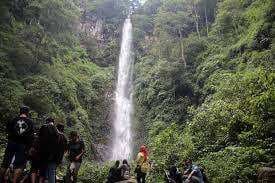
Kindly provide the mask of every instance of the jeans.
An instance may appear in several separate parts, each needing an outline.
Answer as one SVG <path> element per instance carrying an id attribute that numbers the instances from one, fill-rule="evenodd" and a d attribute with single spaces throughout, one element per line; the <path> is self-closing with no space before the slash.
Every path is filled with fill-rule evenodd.
<path id="1" fill-rule="evenodd" d="M 55 183 L 56 181 L 56 163 L 52 163 L 54 162 L 50 163 L 47 165 L 47 170 L 46 170 L 48 181 L 48 183 Z"/>

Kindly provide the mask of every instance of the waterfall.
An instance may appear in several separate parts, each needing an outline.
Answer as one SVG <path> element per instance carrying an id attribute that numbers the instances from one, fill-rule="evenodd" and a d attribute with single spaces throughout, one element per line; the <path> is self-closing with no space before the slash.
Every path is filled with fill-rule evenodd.
<path id="1" fill-rule="evenodd" d="M 131 157 L 131 140 L 132 142 L 131 133 L 131 120 L 133 108 L 132 101 L 132 85 L 133 65 L 133 61 L 131 49 L 132 39 L 132 26 L 130 18 L 127 18 L 124 23 L 122 37 L 119 59 L 118 74 L 116 86 L 115 97 L 115 117 L 113 123 L 114 133 L 112 153 L 112 160 L 119 160 L 126 159 Z"/>

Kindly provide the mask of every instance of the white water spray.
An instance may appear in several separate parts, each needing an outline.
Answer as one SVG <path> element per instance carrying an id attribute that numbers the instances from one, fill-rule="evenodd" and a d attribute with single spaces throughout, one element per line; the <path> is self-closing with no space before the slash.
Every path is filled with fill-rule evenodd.
<path id="1" fill-rule="evenodd" d="M 131 133 L 131 120 L 133 108 L 132 101 L 132 83 L 133 65 L 133 61 L 131 49 L 132 39 L 132 26 L 130 18 L 127 18 L 124 23 L 123 29 L 121 46 L 119 60 L 118 75 L 116 87 L 115 98 L 115 110 L 114 131 L 114 135 L 112 153 L 112 160 L 118 160 L 127 159 L 131 157 L 131 140 L 132 142 Z"/>

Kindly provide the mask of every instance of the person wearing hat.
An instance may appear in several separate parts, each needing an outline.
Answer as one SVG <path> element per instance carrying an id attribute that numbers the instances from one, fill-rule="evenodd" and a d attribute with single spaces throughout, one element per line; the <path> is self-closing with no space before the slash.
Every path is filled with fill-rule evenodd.
<path id="1" fill-rule="evenodd" d="M 8 141 L 3 160 L 1 167 L 1 173 L 0 182 L 4 182 L 8 181 L 6 180 L 8 176 L 8 172 L 12 169 L 14 170 L 13 183 L 16 183 L 21 175 L 24 168 L 25 168 L 27 161 L 26 153 L 31 145 L 34 134 L 34 125 L 32 121 L 29 117 L 29 107 L 23 105 L 20 109 L 19 115 L 14 118 L 14 119 L 7 123 L 6 132 L 7 130 L 8 137 L 7 139 Z"/>

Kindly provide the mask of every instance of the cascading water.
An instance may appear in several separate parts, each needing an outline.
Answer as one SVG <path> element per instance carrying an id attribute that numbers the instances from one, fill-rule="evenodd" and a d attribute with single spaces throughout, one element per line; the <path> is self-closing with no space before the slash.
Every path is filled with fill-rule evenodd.
<path id="1" fill-rule="evenodd" d="M 110 159 L 116 160 L 120 160 L 130 158 L 131 154 L 131 118 L 133 109 L 132 100 L 132 83 L 133 65 L 133 61 L 131 49 L 132 39 L 132 26 L 130 18 L 127 18 L 124 23 L 123 30 L 121 46 L 119 60 L 118 75 L 116 87 L 115 98 L 115 117 L 113 127 L 114 125 L 114 135 L 112 153 L 112 158 Z"/>

